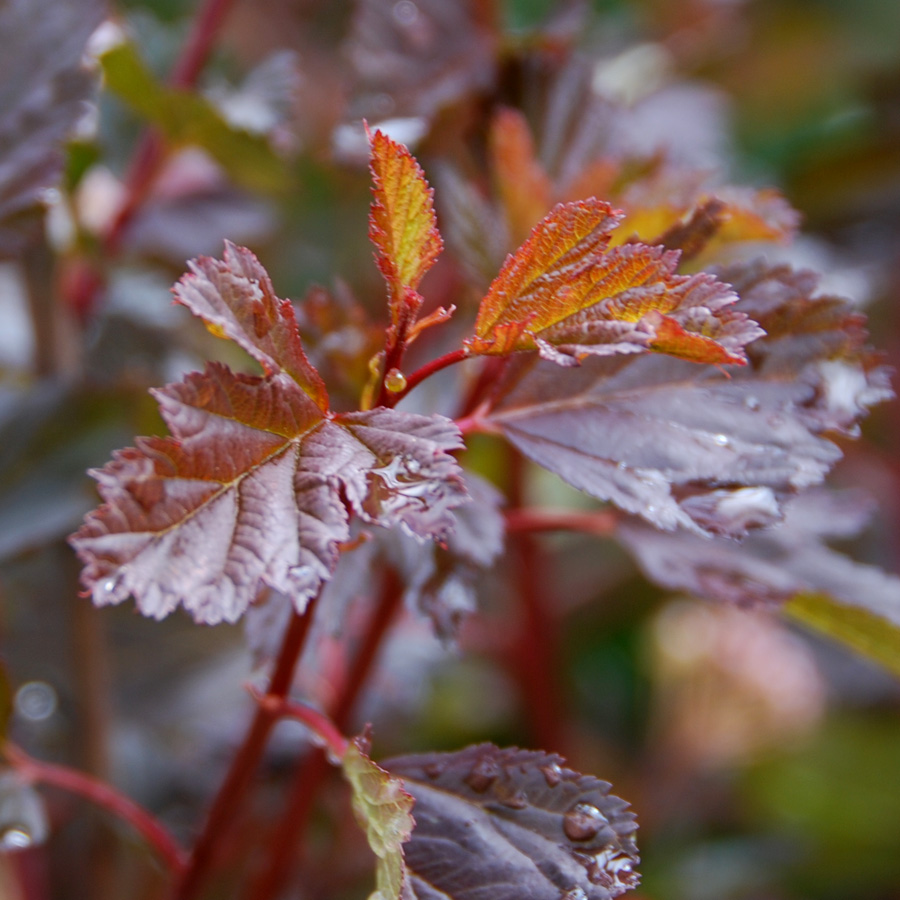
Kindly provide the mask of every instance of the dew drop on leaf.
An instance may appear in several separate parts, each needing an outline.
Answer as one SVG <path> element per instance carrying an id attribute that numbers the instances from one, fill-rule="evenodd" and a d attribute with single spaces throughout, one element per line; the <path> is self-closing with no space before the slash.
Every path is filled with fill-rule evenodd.
<path id="1" fill-rule="evenodd" d="M 435 780 L 445 771 L 446 766 L 441 763 L 432 763 L 425 766 L 423 770 L 428 778 Z"/>
<path id="2" fill-rule="evenodd" d="M 476 763 L 464 780 L 472 790 L 478 793 L 484 793 L 493 785 L 499 774 L 499 767 L 495 760 L 488 758 L 483 758 Z"/>
<path id="3" fill-rule="evenodd" d="M 557 763 L 552 763 L 548 765 L 541 767 L 541 771 L 549 787 L 555 787 L 560 783 L 562 776 L 562 770 Z"/>
<path id="4" fill-rule="evenodd" d="M 715 443 L 719 446 L 728 446 L 729 442 L 729 438 L 723 434 L 716 434 L 713 438 L 714 443 Z"/>
<path id="5" fill-rule="evenodd" d="M 560 894 L 559 900 L 587 900 L 587 896 L 584 890 L 579 886 L 575 886 L 564 893 Z"/>
<path id="6" fill-rule="evenodd" d="M 595 806 L 585 803 L 578 803 L 564 815 L 563 829 L 567 837 L 573 841 L 588 841 L 594 838 L 603 826 L 607 824 L 607 820 Z"/>
<path id="7" fill-rule="evenodd" d="M 398 25 L 405 26 L 409 26 L 416 22 L 419 15 L 419 10 L 415 3 L 410 0 L 400 0 L 393 5 L 392 14 L 395 21 Z"/>
<path id="8" fill-rule="evenodd" d="M 593 856 L 587 870 L 588 877 L 591 882 L 607 888 L 616 896 L 620 894 L 637 883 L 637 876 L 633 868 L 632 860 L 629 856 L 614 848 L 610 847 Z"/>

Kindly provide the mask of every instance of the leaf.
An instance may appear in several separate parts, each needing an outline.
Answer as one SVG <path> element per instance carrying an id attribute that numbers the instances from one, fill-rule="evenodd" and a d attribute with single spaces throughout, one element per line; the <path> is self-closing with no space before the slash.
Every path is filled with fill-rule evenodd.
<path id="1" fill-rule="evenodd" d="M 508 259 L 482 301 L 475 327 L 476 336 L 466 343 L 471 353 L 505 355 L 513 351 L 538 349 L 543 357 L 562 365 L 576 365 L 588 355 L 609 355 L 653 350 L 699 362 L 717 364 L 746 362 L 744 346 L 763 333 L 746 315 L 729 308 L 738 299 L 729 286 L 706 274 L 683 276 L 675 274 L 679 253 L 637 243 L 607 250 L 611 235 L 622 217 L 606 203 L 594 199 L 558 205 L 533 230 L 529 239 Z"/>
<path id="2" fill-rule="evenodd" d="M 488 885 L 492 900 L 577 900 L 611 900 L 637 884 L 638 877 L 633 868 L 638 860 L 633 835 L 637 825 L 625 802 L 609 793 L 610 784 L 567 769 L 561 756 L 484 744 L 453 753 L 434 753 L 399 757 L 383 762 L 384 768 L 403 778 L 405 788 L 415 799 L 416 826 L 404 851 L 410 894 L 423 900 L 440 896 L 452 900 L 473 900 L 484 896 Z"/>
<path id="3" fill-rule="evenodd" d="M 405 790 L 403 782 L 370 760 L 364 738 L 356 738 L 350 742 L 342 761 L 343 771 L 352 788 L 352 806 L 357 821 L 366 832 L 370 848 L 378 859 L 376 874 L 376 891 L 369 900 L 398 900 L 402 896 L 409 896 L 404 892 L 405 872 L 403 846 L 409 839 L 415 823 L 411 812 L 414 802 L 413 797 Z"/>
<path id="4" fill-rule="evenodd" d="M 344 48 L 357 80 L 352 93 L 359 115 L 384 116 L 385 97 L 389 98 L 392 117 L 431 119 L 444 107 L 450 106 L 474 92 L 493 85 L 499 36 L 493 15 L 477 2 L 448 3 L 443 0 L 417 0 L 414 7 L 399 7 L 383 0 L 359 0 L 354 4 L 351 34 Z"/>
<path id="5" fill-rule="evenodd" d="M 443 245 L 436 223 L 431 191 L 419 165 L 404 146 L 393 141 L 382 132 L 376 130 L 371 136 L 371 169 L 374 183 L 370 217 L 369 236 L 376 249 L 376 261 L 389 286 L 391 323 L 395 329 L 401 327 L 402 320 L 411 322 L 422 301 L 415 289 L 442 250 Z"/>
<path id="6" fill-rule="evenodd" d="M 585 492 L 641 516 L 659 528 L 733 535 L 777 520 L 781 497 L 819 482 L 841 454 L 822 434 L 832 430 L 851 434 L 868 406 L 890 396 L 886 373 L 866 347 L 861 317 L 840 298 L 816 297 L 814 276 L 759 264 L 740 266 L 724 272 L 741 290 L 740 309 L 759 321 L 769 334 L 747 349 L 751 364 L 728 378 L 719 371 L 660 356 L 595 358 L 564 374 L 545 363 L 525 363 L 508 374 L 507 387 L 486 419 L 527 456 Z"/>
<path id="7" fill-rule="evenodd" d="M 97 605 L 120 602 L 133 593 L 142 613 L 161 619 L 181 603 L 200 622 L 236 621 L 265 584 L 291 596 L 299 610 L 327 579 L 337 563 L 337 544 L 349 538 L 348 517 L 343 495 L 362 518 L 383 525 L 399 525 L 421 538 L 442 538 L 452 526 L 451 508 L 466 500 L 456 461 L 446 452 L 460 445 L 459 432 L 449 420 L 384 410 L 327 418 L 295 382 L 282 373 L 261 377 L 236 375 L 222 365 L 210 363 L 205 372 L 155 392 L 172 438 L 140 438 L 135 448 L 119 451 L 104 469 L 93 472 L 105 505 L 90 515 L 71 541 L 85 564 L 83 582 Z"/>
<path id="8" fill-rule="evenodd" d="M 896 675 L 900 677 L 900 627 L 888 623 L 881 617 L 865 609 L 837 602 L 826 593 L 799 593 L 786 603 L 783 609 L 785 615 L 809 628 L 846 645 L 862 655 L 883 665 Z"/>
<path id="9" fill-rule="evenodd" d="M 213 332 L 234 341 L 259 362 L 266 374 L 285 373 L 295 380 L 323 411 L 328 409 L 327 391 L 324 384 L 304 353 L 292 303 L 278 298 L 275 294 L 268 274 L 251 252 L 226 241 L 223 261 L 203 257 L 189 263 L 191 273 L 184 276 L 173 289 L 176 299 L 204 321 Z"/>
<path id="10" fill-rule="evenodd" d="M 523 115 L 517 110 L 510 108 L 501 108 L 494 114 L 489 135 L 492 165 L 510 233 L 516 245 L 523 242 L 531 230 L 544 216 L 552 204 L 552 187 L 549 179 L 537 159 L 530 129 Z"/>
<path id="11" fill-rule="evenodd" d="M 652 581 L 667 588 L 685 591 L 701 597 L 740 604 L 787 604 L 784 612 L 900 672 L 900 579 L 873 566 L 861 564 L 827 547 L 826 539 L 853 537 L 869 518 L 871 503 L 857 492 L 831 492 L 820 490 L 801 495 L 787 506 L 783 524 L 752 534 L 740 544 L 722 539 L 704 540 L 685 533 L 663 534 L 635 521 L 621 524 L 619 535 Z"/>
<path id="12" fill-rule="evenodd" d="M 201 147 L 226 170 L 235 181 L 252 190 L 283 193 L 288 176 L 284 163 L 273 150 L 265 136 L 232 126 L 211 101 L 196 92 L 161 85 L 146 66 L 133 44 L 121 42 L 100 56 L 106 86 L 136 113 L 157 126 L 169 140 L 177 145 L 196 145 Z"/>
<path id="13" fill-rule="evenodd" d="M 104 503 L 70 540 L 85 564 L 82 579 L 97 604 L 118 603 L 133 593 L 142 612 L 161 619 L 181 603 L 200 622 L 236 621 L 265 584 L 290 596 L 299 610 L 330 576 L 338 560 L 337 544 L 349 538 L 348 508 L 374 525 L 397 526 L 418 539 L 445 539 L 454 525 L 453 509 L 468 499 L 461 472 L 450 451 L 463 447 L 458 427 L 441 416 L 421 416 L 383 408 L 361 413 L 328 414 L 325 387 L 304 355 L 292 306 L 276 298 L 266 272 L 250 252 L 227 245 L 224 260 L 199 259 L 176 289 L 177 298 L 222 335 L 236 341 L 262 364 L 264 377 L 233 374 L 224 364 L 209 363 L 206 371 L 154 392 L 172 437 L 139 439 L 136 447 L 119 451 L 105 468 L 94 472 Z"/>
<path id="14" fill-rule="evenodd" d="M 13 254 L 21 245 L 29 214 L 39 203 L 44 191 L 58 183 L 63 169 L 62 145 L 76 123 L 85 113 L 97 79 L 83 64 L 86 42 L 104 16 L 104 4 L 98 0 L 5 0 L 0 9 L 0 141 L 0 254 Z"/>

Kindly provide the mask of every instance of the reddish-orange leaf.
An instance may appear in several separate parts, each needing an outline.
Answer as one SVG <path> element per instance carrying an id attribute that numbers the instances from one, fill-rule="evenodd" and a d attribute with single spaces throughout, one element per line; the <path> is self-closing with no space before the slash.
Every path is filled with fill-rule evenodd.
<path id="1" fill-rule="evenodd" d="M 490 149 L 500 198 L 504 208 L 511 238 L 516 245 L 526 239 L 530 231 L 541 219 L 551 206 L 552 186 L 549 178 L 536 157 L 530 129 L 524 117 L 519 111 L 509 108 L 503 108 L 496 113 L 491 125 L 490 138 Z"/>
<path id="2" fill-rule="evenodd" d="M 415 289 L 442 249 L 443 245 L 436 223 L 431 190 L 419 165 L 406 148 L 378 130 L 371 135 L 371 169 L 374 183 L 370 219 L 369 236 L 376 249 L 376 261 L 389 286 L 392 323 L 396 325 L 404 307 L 416 302 Z"/>
<path id="3" fill-rule="evenodd" d="M 746 315 L 728 310 L 737 298 L 733 291 L 710 275 L 681 276 L 675 273 L 679 254 L 639 243 L 609 249 L 610 234 L 620 220 L 620 214 L 601 201 L 592 199 L 558 206 L 536 227 L 518 252 L 509 258 L 482 302 L 473 337 L 466 343 L 471 353 L 501 355 L 518 350 L 538 349 L 543 356 L 561 365 L 573 365 L 587 355 L 607 355 L 655 350 L 699 362 L 744 362 L 744 345 L 763 333 Z"/>

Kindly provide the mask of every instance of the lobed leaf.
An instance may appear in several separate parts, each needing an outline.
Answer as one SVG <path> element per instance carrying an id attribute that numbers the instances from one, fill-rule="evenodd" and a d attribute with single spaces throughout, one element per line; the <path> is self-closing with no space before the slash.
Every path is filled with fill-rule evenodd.
<path id="1" fill-rule="evenodd" d="M 391 323 L 396 327 L 407 309 L 414 314 L 421 304 L 421 298 L 414 292 L 423 276 L 433 264 L 444 246 L 437 228 L 430 188 L 419 165 L 404 146 L 392 140 L 382 132 L 376 130 L 371 136 L 371 170 L 373 178 L 373 198 L 370 215 L 369 237 L 376 249 L 376 261 L 388 284 L 390 295 Z"/>
<path id="2" fill-rule="evenodd" d="M 213 103 L 200 93 L 161 85 L 146 65 L 133 44 L 123 42 L 109 49 L 100 57 L 106 86 L 136 113 L 157 126 L 168 139 L 177 145 L 195 145 L 203 148 L 238 183 L 252 190 L 271 192 L 283 191 L 288 174 L 282 160 L 274 151 L 265 136 L 231 125 Z"/>
<path id="3" fill-rule="evenodd" d="M 102 20 L 106 6 L 99 0 L 5 0 L 0 7 L 0 140 L 0 255 L 15 252 L 20 245 L 29 216 L 40 202 L 43 192 L 58 183 L 63 167 L 63 142 L 86 110 L 97 80 L 84 66 L 83 58 L 88 38 Z"/>
<path id="4" fill-rule="evenodd" d="M 381 768 L 368 757 L 365 742 L 361 737 L 350 742 L 342 761 L 343 771 L 352 788 L 352 807 L 357 820 L 366 833 L 370 848 L 377 857 L 376 890 L 369 900 L 396 900 L 409 895 L 404 889 L 406 878 L 402 845 L 409 840 L 415 823 L 411 812 L 414 802 L 413 797 L 405 790 L 403 781 Z"/>
<path id="5" fill-rule="evenodd" d="M 841 453 L 823 434 L 829 431 L 853 432 L 857 420 L 869 405 L 890 396 L 886 373 L 867 350 L 860 318 L 844 300 L 814 296 L 815 280 L 810 274 L 756 264 L 737 266 L 726 273 L 743 294 L 739 307 L 761 322 L 768 334 L 748 349 L 751 364 L 728 378 L 716 369 L 698 367 L 663 356 L 596 358 L 563 375 L 549 364 L 525 364 L 508 375 L 509 386 L 487 419 L 527 456 L 580 489 L 641 516 L 659 528 L 738 536 L 748 529 L 777 521 L 782 496 L 820 482 Z"/>
<path id="6" fill-rule="evenodd" d="M 468 499 L 461 472 L 450 452 L 463 446 L 458 428 L 448 419 L 386 410 L 330 415 L 324 386 L 303 352 L 292 306 L 275 297 L 266 272 L 248 251 L 227 244 L 224 260 L 198 259 L 176 289 L 177 298 L 223 336 L 234 340 L 262 364 L 265 376 L 238 375 L 219 363 L 154 393 L 172 437 L 139 439 L 136 447 L 119 451 L 105 468 L 94 472 L 104 503 L 71 539 L 85 565 L 82 578 L 97 604 L 117 603 L 134 594 L 141 612 L 161 619 L 181 603 L 200 622 L 234 621 L 241 616 L 265 584 L 291 597 L 298 610 L 329 579 L 338 559 L 337 544 L 349 538 L 349 509 L 374 525 L 399 526 L 418 539 L 445 539 L 454 526 L 453 509 Z"/>
<path id="7" fill-rule="evenodd" d="M 454 753 L 434 753 L 399 757 L 383 762 L 385 769 L 403 778 L 404 787 L 415 799 L 416 826 L 404 850 L 410 896 L 425 899 L 441 897 L 451 900 L 478 900 L 488 887 L 493 900 L 576 900 L 610 900 L 638 884 L 634 867 L 638 860 L 633 835 L 637 825 L 625 802 L 609 793 L 610 784 L 565 768 L 564 759 L 552 754 L 482 744 Z"/>
<path id="8" fill-rule="evenodd" d="M 706 274 L 684 276 L 676 274 L 679 253 L 635 243 L 608 250 L 610 238 L 622 215 L 603 202 L 593 199 L 559 205 L 535 227 L 527 241 L 509 257 L 481 303 L 475 329 L 476 336 L 466 343 L 472 353 L 502 355 L 515 351 L 538 349 L 542 356 L 560 365 L 575 365 L 588 356 L 656 351 L 694 361 L 715 364 L 746 362 L 744 347 L 763 333 L 745 314 L 729 308 L 738 298 L 729 286 Z"/>
<path id="9" fill-rule="evenodd" d="M 266 374 L 285 373 L 295 380 L 323 411 L 328 409 L 328 399 L 325 385 L 303 350 L 293 305 L 290 300 L 281 300 L 275 294 L 268 274 L 251 251 L 226 241 L 223 260 L 202 257 L 189 263 L 191 273 L 183 276 L 174 289 L 176 300 L 202 319 L 213 332 L 234 341 L 259 362 Z"/>
<path id="10" fill-rule="evenodd" d="M 826 546 L 827 539 L 853 537 L 867 522 L 872 504 L 858 492 L 828 492 L 823 489 L 802 495 L 788 503 L 783 524 L 750 535 L 741 544 L 721 539 L 703 540 L 687 533 L 663 534 L 635 521 L 621 524 L 619 535 L 651 580 L 667 588 L 686 591 L 697 596 L 739 604 L 786 604 L 785 613 L 900 672 L 900 579 L 873 566 L 858 563 Z"/>

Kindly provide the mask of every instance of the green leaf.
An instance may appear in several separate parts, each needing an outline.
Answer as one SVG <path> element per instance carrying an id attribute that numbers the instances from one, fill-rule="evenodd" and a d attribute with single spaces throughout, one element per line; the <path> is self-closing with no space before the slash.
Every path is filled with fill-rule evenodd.
<path id="1" fill-rule="evenodd" d="M 161 85 L 140 57 L 134 45 L 123 41 L 100 56 L 107 87 L 140 116 L 157 126 L 170 141 L 177 145 L 197 145 L 207 151 L 229 174 L 236 182 L 252 190 L 267 191 L 283 191 L 287 175 L 286 166 L 273 150 L 265 137 L 232 126 L 209 100 L 197 93 Z"/>
<path id="2" fill-rule="evenodd" d="M 885 619 L 863 608 L 843 604 L 824 593 L 805 592 L 797 595 L 785 605 L 784 611 L 787 616 L 847 646 L 886 667 L 900 677 L 900 628 Z"/>
<path id="3" fill-rule="evenodd" d="M 351 785 L 353 793 L 352 805 L 357 821 L 366 833 L 370 847 L 378 859 L 376 871 L 376 891 L 369 900 L 396 900 L 400 898 L 406 876 L 402 844 L 409 840 L 415 823 L 411 813 L 414 802 L 413 798 L 404 788 L 404 781 L 382 769 L 367 756 L 365 738 L 357 737 L 350 743 L 342 761 L 345 776 Z"/>

